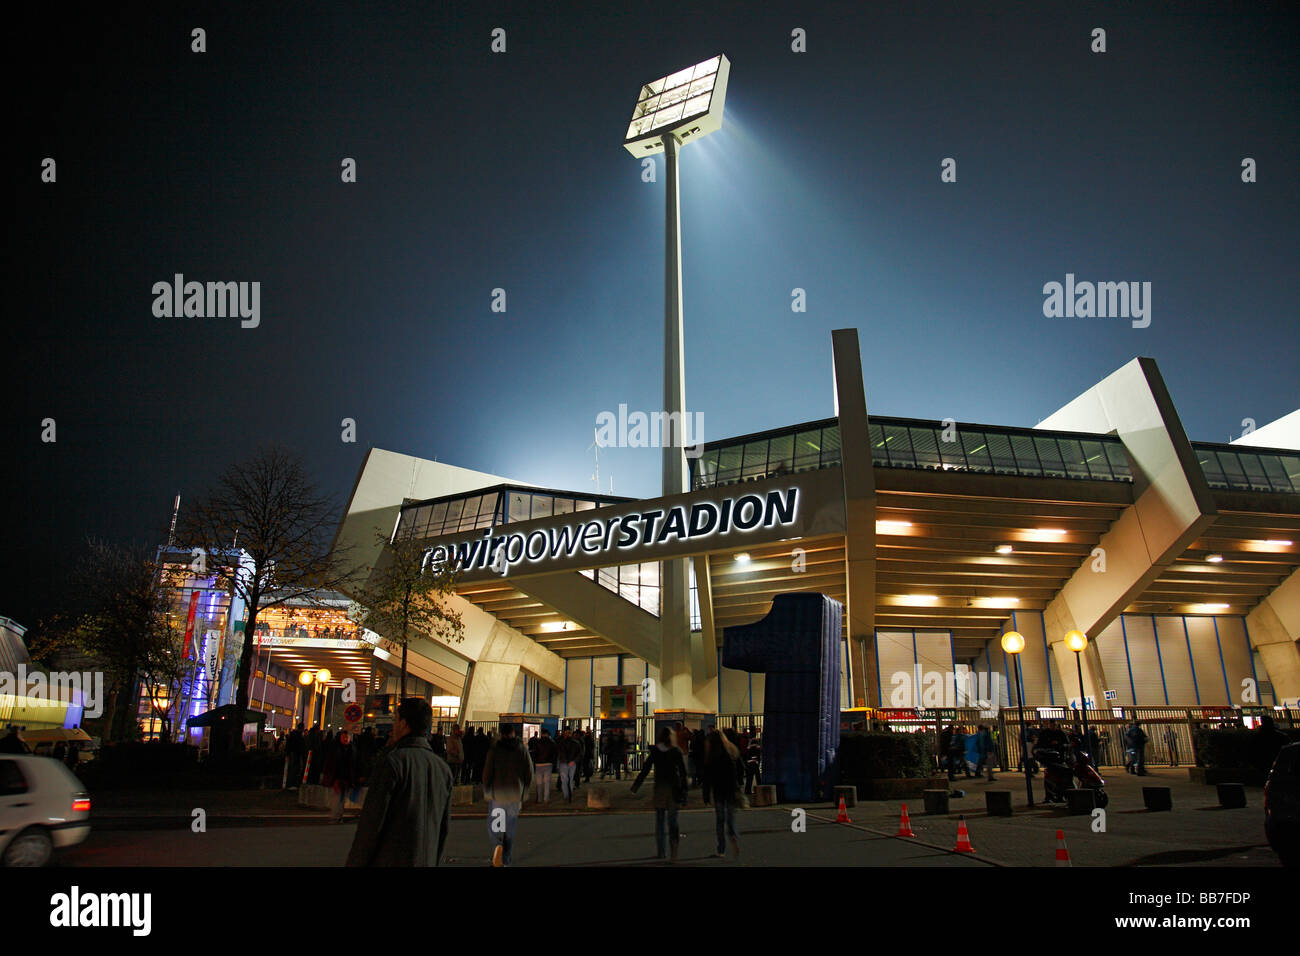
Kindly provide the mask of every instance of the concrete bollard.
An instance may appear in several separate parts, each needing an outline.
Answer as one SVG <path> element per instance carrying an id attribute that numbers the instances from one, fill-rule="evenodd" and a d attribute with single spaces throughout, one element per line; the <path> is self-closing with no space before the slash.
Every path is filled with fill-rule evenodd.
<path id="1" fill-rule="evenodd" d="M 945 789 L 940 790 L 932 789 L 925 789 L 923 794 L 925 813 L 929 815 L 946 815 L 949 811 L 949 791 Z"/>
<path id="2" fill-rule="evenodd" d="M 598 785 L 594 785 L 587 788 L 587 805 L 589 809 L 610 809 L 612 805 L 611 793 L 608 787 Z"/>
<path id="3" fill-rule="evenodd" d="M 1167 787 L 1142 787 L 1144 806 L 1149 811 L 1172 811 L 1172 798 L 1171 789 Z"/>
<path id="4" fill-rule="evenodd" d="M 775 785 L 755 785 L 752 804 L 755 807 L 775 806 L 777 802 L 776 789 Z"/>
<path id="5" fill-rule="evenodd" d="M 452 792 L 452 806 L 473 806 L 481 797 L 481 791 L 478 785 L 471 784 L 455 785 Z"/>
<path id="6" fill-rule="evenodd" d="M 857 804 L 857 790 L 856 786 L 835 786 L 832 799 L 832 803 L 838 808 L 841 797 L 844 801 L 846 808 L 855 808 Z"/>
<path id="7" fill-rule="evenodd" d="M 1247 806 L 1246 794 L 1242 783 L 1221 783 L 1216 785 L 1220 808 L 1243 808 Z"/>
<path id="8" fill-rule="evenodd" d="M 1012 801 L 1012 792 L 1008 790 L 992 790 L 985 791 L 987 816 L 1013 816 Z"/>
<path id="9" fill-rule="evenodd" d="M 1073 815 L 1081 815 L 1090 814 L 1096 806 L 1096 792 L 1091 788 L 1066 789 L 1066 802 L 1069 813 Z"/>

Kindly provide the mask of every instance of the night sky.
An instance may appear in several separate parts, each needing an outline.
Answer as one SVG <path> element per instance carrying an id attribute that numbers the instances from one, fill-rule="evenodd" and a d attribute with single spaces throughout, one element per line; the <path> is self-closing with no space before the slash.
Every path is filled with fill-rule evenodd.
<path id="1" fill-rule="evenodd" d="M 592 490 L 592 429 L 600 411 L 657 409 L 662 401 L 664 180 L 648 184 L 621 141 L 641 84 L 723 51 L 733 62 L 722 131 L 685 147 L 682 160 L 687 398 L 710 440 L 832 415 L 830 329 L 858 327 L 871 413 L 1031 426 L 1138 354 L 1156 358 L 1191 438 L 1223 441 L 1296 409 L 1300 121 L 1300 5 L 898 2 L 840 4 L 637 4 L 345 3 L 141 5 L 82 15 L 54 5 L 8 23 L 9 81 L 6 466 L 0 612 L 28 625 L 60 608 L 67 561 L 87 535 L 152 543 L 165 535 L 174 494 L 195 498 L 221 470 L 272 439 L 294 446 L 341 505 L 371 445 L 554 487 Z M 1082 280 L 1152 282 L 1151 326 L 1137 330 L 1124 318 L 1044 318 L 1042 286 L 1070 272 Z M 237 318 L 155 318 L 152 285 L 179 273 L 192 280 L 261 282 L 261 326 L 243 330 Z M 632 496 L 658 493 L 658 449 L 603 449 L 602 490 Z M 939 181 L 944 157 L 957 159 L 957 183 Z M 790 52 L 792 29 L 806 30 L 808 53 Z M 206 29 L 207 53 L 191 53 L 192 28 Z M 1105 28 L 1107 53 L 1090 52 L 1092 28 Z M 1242 183 L 1242 158 L 1256 160 L 1258 183 Z M 357 183 L 340 181 L 344 157 L 357 160 Z M 43 158 L 57 160 L 57 183 L 41 182 Z M 490 52 L 495 27 L 506 30 L 507 53 Z M 343 418 L 356 419 L 356 443 L 341 442 Z M 56 419 L 57 442 L 40 441 L 44 418 Z M 792 289 L 806 290 L 807 312 L 791 311 Z M 507 312 L 490 310 L 496 287 L 506 289 Z"/>

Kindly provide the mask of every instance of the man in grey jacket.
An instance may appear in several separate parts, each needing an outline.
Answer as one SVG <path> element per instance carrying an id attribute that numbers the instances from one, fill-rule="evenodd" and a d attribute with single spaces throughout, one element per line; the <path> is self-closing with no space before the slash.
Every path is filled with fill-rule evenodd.
<path id="1" fill-rule="evenodd" d="M 432 751 L 428 738 L 433 714 L 429 703 L 413 697 L 400 703 L 387 749 L 377 756 L 356 833 L 347 861 L 347 866 L 437 866 L 447 839 L 453 782 L 449 765 Z"/>

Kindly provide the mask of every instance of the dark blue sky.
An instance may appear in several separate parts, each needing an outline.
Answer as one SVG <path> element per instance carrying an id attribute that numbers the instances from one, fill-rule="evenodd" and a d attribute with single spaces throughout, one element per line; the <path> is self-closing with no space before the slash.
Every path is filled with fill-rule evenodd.
<path id="1" fill-rule="evenodd" d="M 11 536 L 0 573 L 0 611 L 25 623 L 56 609 L 65 559 L 87 534 L 151 541 L 164 531 L 175 491 L 191 497 L 263 439 L 292 443 L 341 500 L 371 444 L 555 487 L 590 488 L 592 428 L 600 411 L 661 406 L 664 184 L 647 184 L 620 142 L 641 83 L 724 51 L 733 62 L 723 130 L 686 148 L 682 159 L 687 396 L 712 439 L 831 415 L 830 329 L 859 328 L 870 412 L 1030 426 L 1136 355 L 1155 357 L 1193 439 L 1222 440 L 1296 409 L 1300 112 L 1300 13 L 1288 4 L 982 4 L 901 2 L 809 6 L 626 4 L 534 13 L 535 4 L 306 4 L 279 15 L 241 4 L 163 5 L 78 19 L 41 12 L 9 35 L 10 89 L 21 92 L 8 153 L 11 206 L 7 525 Z M 244 331 L 234 319 L 155 319 L 151 286 L 179 272 L 195 280 L 261 281 L 261 327 Z M 1070 272 L 1089 280 L 1152 282 L 1152 325 L 1135 330 L 1126 319 L 1045 319 L 1042 286 Z M 600 470 L 620 494 L 654 495 L 660 469 L 656 449 L 605 449 Z M 43 157 L 58 160 L 58 184 L 38 182 Z M 342 157 L 358 160 L 358 183 L 339 182 Z M 1091 28 L 1106 28 L 1108 53 L 1089 52 Z M 192 27 L 207 29 L 208 53 L 190 53 Z M 792 28 L 806 29 L 808 53 L 789 52 Z M 39 442 L 44 417 L 57 419 L 57 444 Z M 956 158 L 958 182 L 940 183 L 942 158 Z M 507 30 L 507 53 L 489 52 L 492 28 Z M 340 442 L 342 418 L 357 420 L 357 443 Z M 1242 184 L 1239 164 L 1256 159 L 1259 182 Z M 494 287 L 507 290 L 508 312 L 489 310 Z M 807 313 L 791 312 L 792 288 L 806 289 Z"/>

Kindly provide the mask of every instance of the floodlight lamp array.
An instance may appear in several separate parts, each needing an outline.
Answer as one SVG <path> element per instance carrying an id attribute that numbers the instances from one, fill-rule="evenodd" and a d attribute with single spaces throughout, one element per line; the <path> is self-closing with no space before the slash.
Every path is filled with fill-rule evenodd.
<path id="1" fill-rule="evenodd" d="M 672 132 L 683 140 L 689 136 L 704 135 L 720 127 L 729 63 L 725 56 L 720 55 L 645 84 L 641 89 L 625 139 L 625 146 L 636 155 L 662 150 L 664 136 Z"/>

